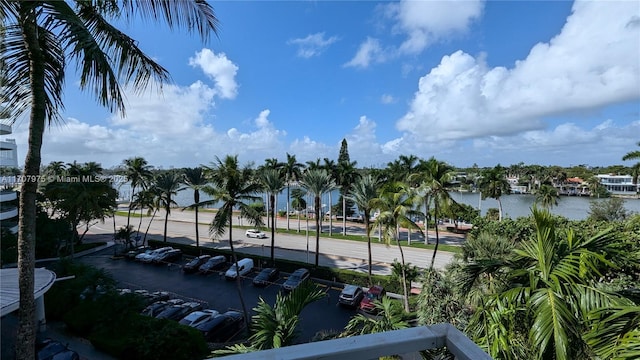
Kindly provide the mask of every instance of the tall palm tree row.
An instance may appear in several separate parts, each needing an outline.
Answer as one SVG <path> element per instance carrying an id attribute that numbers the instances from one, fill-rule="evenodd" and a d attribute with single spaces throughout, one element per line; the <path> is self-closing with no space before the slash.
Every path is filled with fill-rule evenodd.
<path id="1" fill-rule="evenodd" d="M 321 228 L 320 230 L 321 198 L 322 194 L 329 192 L 337 188 L 337 186 L 332 178 L 326 170 L 307 170 L 302 176 L 300 184 L 304 188 L 314 196 L 315 226 L 316 241 L 315 258 L 315 266 L 317 267 L 319 263 L 319 252 L 320 248 L 319 245 Z"/>
<path id="2" fill-rule="evenodd" d="M 259 194 L 263 187 L 255 178 L 252 169 L 248 166 L 241 167 L 236 156 L 227 156 L 223 159 L 216 157 L 214 162 L 204 168 L 213 186 L 205 187 L 204 191 L 213 198 L 210 202 L 220 202 L 221 204 L 209 227 L 210 236 L 219 240 L 229 229 L 229 244 L 232 255 L 232 260 L 236 267 L 239 268 L 232 235 L 234 209 L 239 210 L 241 217 L 248 220 L 251 225 L 258 226 L 263 226 L 262 214 L 249 204 L 260 200 Z M 236 276 L 236 280 L 239 297 L 247 326 L 249 321 L 248 314 L 242 291 L 240 276 Z"/>
<path id="3" fill-rule="evenodd" d="M 161 84 L 169 80 L 168 72 L 151 58 L 143 53 L 136 42 L 112 25 L 108 20 L 130 19 L 137 17 L 166 22 L 170 28 L 183 27 L 205 39 L 217 30 L 217 21 L 212 8 L 207 2 L 197 1 L 162 2 L 112 1 L 99 2 L 42 0 L 38 1 L 15 1 L 1 0 L 0 15 L 4 30 L 2 54 L 5 104 L 13 119 L 28 111 L 29 115 L 28 147 L 25 159 L 24 174 L 35 178 L 39 175 L 44 132 L 47 124 L 60 120 L 60 111 L 63 107 L 63 93 L 67 61 L 75 62 L 80 73 L 80 89 L 91 91 L 101 105 L 124 113 L 125 107 L 124 97 L 121 91 L 123 85 L 131 84 L 138 91 L 145 90 L 150 83 Z M 23 182 L 20 191 L 20 215 L 18 237 L 18 262 L 20 302 L 16 355 L 17 360 L 34 359 L 35 329 L 33 314 L 35 310 L 34 289 L 34 255 L 37 182 Z"/>

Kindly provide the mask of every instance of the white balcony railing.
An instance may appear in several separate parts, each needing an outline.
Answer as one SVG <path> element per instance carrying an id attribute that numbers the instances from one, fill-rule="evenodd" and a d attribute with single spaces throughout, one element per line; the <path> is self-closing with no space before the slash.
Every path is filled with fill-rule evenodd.
<path id="1" fill-rule="evenodd" d="M 11 207 L 13 208 L 3 209 L 0 213 L 0 220 L 5 220 L 13 218 L 17 216 L 18 216 L 18 208 L 16 207 Z"/>
<path id="2" fill-rule="evenodd" d="M 3 202 L 15 200 L 17 199 L 17 192 L 13 191 L 0 191 L 0 202 Z"/>
<path id="3" fill-rule="evenodd" d="M 404 359 L 421 359 L 417 353 L 423 350 L 434 349 L 445 347 L 458 360 L 491 360 L 491 357 L 451 324 L 436 324 L 393 331 L 303 344 L 245 354 L 241 354 L 224 357 L 225 360 L 273 359 L 284 360 L 305 360 L 320 359 L 343 360 L 356 360 L 377 359 L 382 356 L 402 355 Z"/>

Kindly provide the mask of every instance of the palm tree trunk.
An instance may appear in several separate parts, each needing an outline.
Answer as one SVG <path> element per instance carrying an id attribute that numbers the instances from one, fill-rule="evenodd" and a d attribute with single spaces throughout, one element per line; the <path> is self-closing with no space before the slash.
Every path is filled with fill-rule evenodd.
<path id="1" fill-rule="evenodd" d="M 289 210 L 290 196 L 290 185 L 288 181 L 287 183 L 287 199 L 286 210 L 287 230 L 290 230 L 290 219 L 289 215 L 290 209 Z"/>
<path id="2" fill-rule="evenodd" d="M 499 221 L 503 220 L 502 219 L 502 207 L 500 197 L 497 197 L 497 199 L 499 207 Z"/>
<path id="3" fill-rule="evenodd" d="M 315 262 L 315 266 L 317 267 L 319 263 L 319 249 L 320 227 L 320 205 L 321 197 L 317 195 L 315 197 L 316 227 L 316 241 Z"/>
<path id="4" fill-rule="evenodd" d="M 329 193 L 329 203 L 330 219 L 329 223 L 330 223 L 329 230 L 329 234 L 330 238 L 332 235 L 333 221 L 333 217 L 332 200 L 332 196 L 330 191 Z"/>
<path id="5" fill-rule="evenodd" d="M 167 205 L 167 206 L 165 209 L 165 218 L 164 225 L 163 240 L 166 244 L 167 240 L 167 230 L 169 211 L 170 213 L 169 205 Z"/>
<path id="6" fill-rule="evenodd" d="M 150 229 L 151 224 L 155 217 L 157 213 L 158 209 L 154 209 L 154 213 L 153 213 L 151 218 L 149 222 L 146 230 L 145 233 L 143 240 L 143 245 L 147 245 L 146 240 L 148 232 Z"/>
<path id="7" fill-rule="evenodd" d="M 346 201 L 345 194 L 343 194 L 342 208 L 343 218 L 343 235 L 346 236 Z"/>
<path id="8" fill-rule="evenodd" d="M 370 228 L 369 215 L 370 215 L 368 211 L 364 211 L 365 220 L 364 218 L 365 225 L 365 229 L 367 237 L 368 255 L 368 269 L 369 285 L 373 285 L 372 276 L 372 248 L 371 243 Z"/>
<path id="9" fill-rule="evenodd" d="M 239 268 L 237 256 L 234 248 L 232 236 L 232 231 L 233 211 L 229 211 L 228 219 L 229 223 L 229 240 L 230 248 L 232 255 L 232 261 L 234 262 L 236 270 L 236 283 L 239 297 L 244 316 L 245 325 L 248 329 L 250 324 L 247 310 L 243 295 L 241 282 L 241 278 L 239 272 Z"/>
<path id="10" fill-rule="evenodd" d="M 31 360 L 35 358 L 35 314 L 34 281 L 36 229 L 36 211 L 37 181 L 23 181 L 21 185 L 19 204 L 18 261 L 19 295 L 20 306 L 18 311 L 19 317 L 16 346 L 16 360 Z M 25 160 L 24 174 L 28 177 L 38 178 L 40 169 L 42 141 L 45 128 L 46 114 L 45 106 L 46 102 L 45 83 L 44 84 L 45 73 L 44 58 L 40 49 L 35 16 L 35 14 L 20 14 L 28 18 L 22 23 L 24 39 L 30 59 L 31 89 L 31 109 L 28 140 L 28 148 Z"/>
<path id="11" fill-rule="evenodd" d="M 272 266 L 275 266 L 275 255 L 274 251 L 275 243 L 275 229 L 274 218 L 273 214 L 275 211 L 274 207 L 275 205 L 275 195 L 272 194 L 270 197 L 270 203 L 272 215 L 271 222 L 272 220 L 271 229 L 271 250 L 270 254 Z"/>
<path id="12" fill-rule="evenodd" d="M 196 244 L 196 248 L 199 255 L 203 255 L 202 254 L 199 243 L 199 226 L 198 222 L 199 218 L 198 219 L 199 211 L 199 201 L 200 199 L 199 192 L 198 188 L 194 189 L 194 202 L 196 206 L 195 207 L 195 226 Z"/>
<path id="13" fill-rule="evenodd" d="M 431 269 L 433 269 L 436 256 L 438 250 L 439 242 L 439 232 L 437 218 L 438 220 L 438 204 L 437 200 L 434 200 L 435 227 L 436 237 L 436 242 L 431 261 L 430 268 Z"/>
<path id="14" fill-rule="evenodd" d="M 400 251 L 402 266 L 401 275 L 402 273 L 402 281 L 404 300 L 403 299 L 404 307 L 405 311 L 409 312 L 408 294 L 407 287 L 405 268 L 405 259 L 403 249 L 399 240 L 397 230 L 396 233 L 396 242 Z"/>
<path id="15" fill-rule="evenodd" d="M 429 206 L 428 204 L 429 200 L 428 195 L 425 199 L 425 245 L 428 245 L 429 242 L 428 237 L 428 229 L 429 211 Z"/>
<path id="16" fill-rule="evenodd" d="M 135 189 L 135 187 L 131 187 L 130 200 L 128 206 L 127 225 L 127 229 L 129 228 L 130 222 L 131 211 L 133 202 L 133 198 Z"/>

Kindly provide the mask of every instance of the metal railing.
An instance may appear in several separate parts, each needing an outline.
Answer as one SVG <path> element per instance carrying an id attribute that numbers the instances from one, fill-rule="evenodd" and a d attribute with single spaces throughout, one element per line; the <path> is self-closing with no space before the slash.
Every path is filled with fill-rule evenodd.
<path id="1" fill-rule="evenodd" d="M 225 360 L 273 359 L 284 360 L 314 360 L 321 359 L 346 360 L 377 359 L 382 356 L 400 355 L 404 358 L 420 359 L 418 352 L 425 350 L 445 347 L 457 360 L 491 360 L 491 357 L 451 324 L 436 324 L 429 326 L 424 326 L 373 334 L 308 343 L 244 354 L 232 355 L 224 357 Z"/>

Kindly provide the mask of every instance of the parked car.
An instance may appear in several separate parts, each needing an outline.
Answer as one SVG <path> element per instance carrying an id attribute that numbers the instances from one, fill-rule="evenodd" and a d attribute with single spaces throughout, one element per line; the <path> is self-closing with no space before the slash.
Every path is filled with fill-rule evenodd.
<path id="1" fill-rule="evenodd" d="M 359 307 L 360 303 L 364 296 L 364 292 L 362 288 L 356 285 L 345 285 L 339 296 L 338 301 L 340 304 L 352 307 Z"/>
<path id="2" fill-rule="evenodd" d="M 163 247 L 150 251 L 152 252 L 147 252 L 140 254 L 136 256 L 136 260 L 146 263 L 151 263 L 155 257 L 156 257 L 164 253 L 173 249 L 172 247 Z"/>
<path id="3" fill-rule="evenodd" d="M 200 267 L 201 266 L 208 261 L 211 257 L 210 255 L 202 255 L 194 258 L 186 264 L 184 265 L 182 269 L 184 273 L 192 273 L 197 272 Z"/>
<path id="4" fill-rule="evenodd" d="M 182 257 L 182 250 L 178 249 L 172 249 L 163 253 L 159 254 L 152 258 L 152 262 L 155 264 L 168 263 L 174 262 L 178 260 Z"/>
<path id="5" fill-rule="evenodd" d="M 142 257 L 143 258 L 148 255 L 149 255 L 154 251 L 156 250 L 148 248 L 147 249 L 135 255 L 133 259 L 136 261 L 142 261 Z"/>
<path id="6" fill-rule="evenodd" d="M 298 287 L 301 283 L 310 277 L 310 273 L 308 269 L 304 268 L 299 268 L 292 273 L 287 279 L 283 285 L 283 288 L 287 291 L 291 291 Z"/>
<path id="7" fill-rule="evenodd" d="M 236 268 L 236 263 L 233 263 L 230 268 L 226 271 L 225 276 L 227 280 L 234 280 L 239 276 L 243 276 L 247 274 L 251 271 L 254 266 L 253 259 L 249 258 L 244 258 L 239 260 L 238 260 L 237 264 L 238 268 Z"/>
<path id="8" fill-rule="evenodd" d="M 141 314 L 147 316 L 154 317 L 164 310 L 166 308 L 173 305 L 177 305 L 182 303 L 185 301 L 178 299 L 171 299 L 169 300 L 157 301 L 149 305 L 144 309 L 142 310 Z"/>
<path id="9" fill-rule="evenodd" d="M 80 358 L 78 353 L 68 348 L 69 346 L 57 341 L 50 339 L 46 339 L 36 345 L 37 353 L 37 360 L 79 360 Z"/>
<path id="10" fill-rule="evenodd" d="M 175 320 L 177 321 L 183 318 L 190 313 L 198 310 L 202 309 L 202 304 L 198 302 L 186 302 L 181 304 L 171 306 L 166 308 L 154 317 L 161 319 Z"/>
<path id="11" fill-rule="evenodd" d="M 203 274 L 206 274 L 222 268 L 226 263 L 226 258 L 222 255 L 218 255 L 220 256 L 215 256 L 210 258 L 207 262 L 200 266 L 198 271 Z"/>
<path id="12" fill-rule="evenodd" d="M 211 309 L 207 309 L 203 310 L 195 311 L 187 315 L 179 321 L 179 324 L 186 325 L 192 327 L 196 327 L 201 323 L 210 319 L 211 318 L 219 315 L 218 311 Z"/>
<path id="13" fill-rule="evenodd" d="M 232 339 L 237 332 L 243 328 L 244 324 L 244 317 L 242 313 L 235 311 L 228 311 L 201 323 L 194 328 L 202 332 L 206 340 L 212 342 L 226 342 Z"/>
<path id="14" fill-rule="evenodd" d="M 135 259 L 136 256 L 148 250 L 150 250 L 152 249 L 148 246 L 139 246 L 129 251 L 123 256 L 128 259 Z"/>
<path id="15" fill-rule="evenodd" d="M 266 234 L 263 232 L 257 229 L 247 229 L 245 235 L 247 236 L 245 237 L 253 238 L 257 238 L 262 239 L 267 238 Z"/>
<path id="16" fill-rule="evenodd" d="M 378 285 L 376 285 L 369 288 L 365 295 L 360 304 L 360 310 L 365 311 L 363 312 L 371 313 L 375 312 L 375 307 L 374 302 L 381 299 L 386 293 L 383 287 Z"/>
<path id="17" fill-rule="evenodd" d="M 279 270 L 276 268 L 264 268 L 253 280 L 253 286 L 266 286 L 270 283 L 274 282 L 278 278 L 279 274 Z"/>

